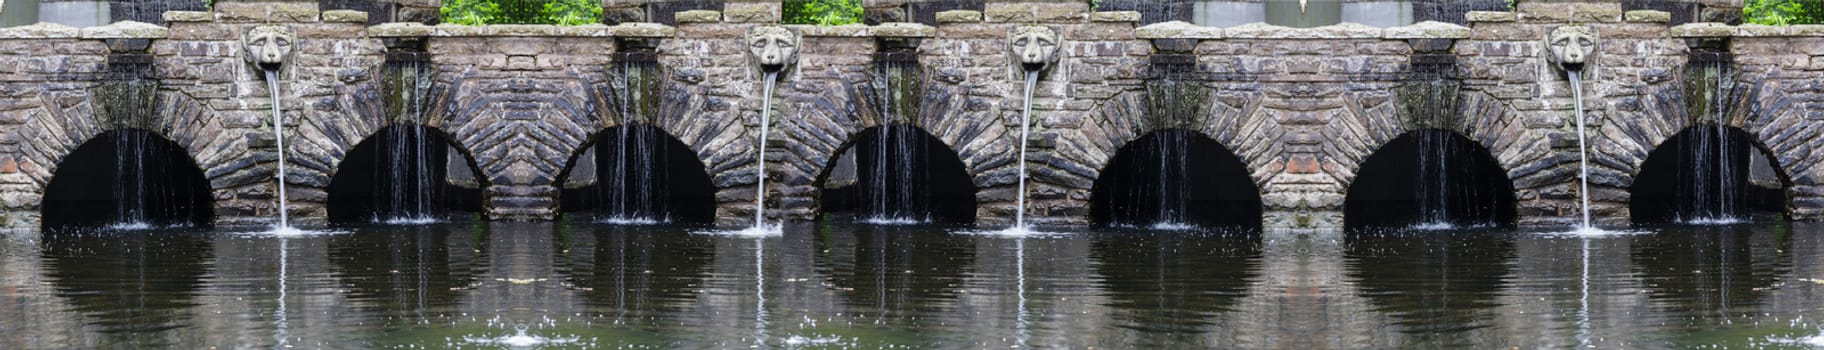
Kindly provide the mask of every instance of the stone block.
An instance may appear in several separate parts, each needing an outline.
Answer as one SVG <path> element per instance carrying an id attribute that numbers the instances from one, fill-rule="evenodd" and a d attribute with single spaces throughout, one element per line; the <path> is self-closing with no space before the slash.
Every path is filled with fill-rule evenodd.
<path id="1" fill-rule="evenodd" d="M 87 39 L 160 39 L 168 37 L 169 33 L 167 28 L 146 23 L 131 21 L 119 21 L 105 26 L 84 28 L 80 30 L 81 37 Z"/>
<path id="2" fill-rule="evenodd" d="M 1136 11 L 1101 11 L 1092 13 L 1091 12 L 1090 19 L 1093 22 L 1139 22 L 1141 19 L 1141 14 Z"/>
<path id="3" fill-rule="evenodd" d="M 1514 12 L 1492 11 L 1470 11 L 1465 14 L 1465 20 L 1468 22 L 1510 22 L 1515 21 L 1517 16 Z"/>
<path id="4" fill-rule="evenodd" d="M 927 25 L 916 23 L 892 22 L 894 23 L 883 23 L 871 28 L 872 35 L 879 37 L 932 37 L 936 35 L 937 29 Z"/>
<path id="5" fill-rule="evenodd" d="M 984 13 L 984 20 L 988 22 L 1025 23 L 1081 22 L 1087 19 L 1089 11 L 1087 2 L 1021 2 L 1019 3 L 991 3 L 985 4 Z"/>
<path id="6" fill-rule="evenodd" d="M 984 19 L 981 11 L 965 10 L 951 10 L 936 13 L 935 18 L 938 23 L 967 23 L 980 22 Z"/>
<path id="7" fill-rule="evenodd" d="M 676 28 L 658 23 L 634 22 L 636 23 L 623 23 L 618 25 L 607 27 L 605 32 L 608 36 L 621 37 L 673 37 L 676 33 Z"/>
<path id="8" fill-rule="evenodd" d="M 1460 39 L 1470 37 L 1472 32 L 1470 28 L 1448 23 L 1432 21 L 1426 21 L 1411 25 L 1385 28 L 1383 32 L 1383 38 L 1390 39 Z"/>
<path id="9" fill-rule="evenodd" d="M 1623 17 L 1625 22 L 1648 23 L 1669 23 L 1671 20 L 1671 15 L 1669 12 L 1653 10 L 1635 10 L 1625 12 Z"/>
<path id="10" fill-rule="evenodd" d="M 674 13 L 674 18 L 679 23 L 711 23 L 720 22 L 722 17 L 720 11 L 706 10 L 692 10 Z"/>
<path id="11" fill-rule="evenodd" d="M 1727 37 L 1734 36 L 1737 31 L 1736 27 L 1721 23 L 1703 22 L 1699 23 L 1691 23 L 1671 27 L 1670 34 L 1673 37 Z"/>
<path id="12" fill-rule="evenodd" d="M 257 23 L 292 22 L 316 22 L 319 16 L 318 4 L 314 2 L 220 2 L 215 4 L 214 13 L 217 21 L 226 22 Z"/>
<path id="13" fill-rule="evenodd" d="M 368 36 L 373 37 L 389 38 L 392 37 L 421 37 L 430 36 L 433 31 L 431 26 L 427 26 L 421 23 L 413 22 L 394 22 L 376 25 L 368 28 Z"/>
<path id="14" fill-rule="evenodd" d="M 0 28 L 0 39 L 46 39 L 79 38 L 81 29 L 54 23 L 42 22 L 30 25 L 4 28 Z"/>
<path id="15" fill-rule="evenodd" d="M 213 21 L 214 17 L 212 13 L 205 11 L 168 11 L 162 14 L 163 20 L 168 23 L 173 22 L 204 22 Z"/>
<path id="16" fill-rule="evenodd" d="M 331 10 L 322 12 L 322 21 L 327 22 L 365 23 L 368 21 L 368 13 L 360 11 L 346 10 Z"/>
<path id="17" fill-rule="evenodd" d="M 723 17 L 726 22 L 743 23 L 779 23 L 782 18 L 782 4 L 777 2 L 729 2 L 724 7 Z"/>
<path id="18" fill-rule="evenodd" d="M 1199 26 L 1181 21 L 1169 21 L 1140 27 L 1134 30 L 1135 37 L 1143 39 L 1221 39 L 1225 37 L 1225 31 L 1220 28 Z"/>

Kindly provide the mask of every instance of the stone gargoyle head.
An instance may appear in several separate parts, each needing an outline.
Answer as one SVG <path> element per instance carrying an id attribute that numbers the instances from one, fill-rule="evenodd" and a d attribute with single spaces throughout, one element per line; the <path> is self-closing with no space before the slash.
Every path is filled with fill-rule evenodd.
<path id="1" fill-rule="evenodd" d="M 1568 71 L 1580 71 L 1584 65 L 1595 53 L 1597 42 L 1596 32 L 1591 28 L 1586 26 L 1578 26 L 1570 25 L 1556 28 L 1547 36 L 1548 60 L 1555 65 Z"/>
<path id="2" fill-rule="evenodd" d="M 751 57 L 762 72 L 773 73 L 779 72 L 795 62 L 798 51 L 799 36 L 786 28 L 775 26 L 762 26 L 751 29 L 744 39 Z"/>
<path id="3" fill-rule="evenodd" d="M 1058 59 L 1060 40 L 1056 32 L 1045 26 L 1021 26 L 1015 28 L 1010 32 L 1008 46 L 1013 56 L 1025 71 L 1039 71 L 1047 69 Z"/>
<path id="4" fill-rule="evenodd" d="M 242 41 L 244 58 L 250 63 L 264 70 L 278 70 L 289 57 L 293 49 L 295 41 L 293 30 L 284 26 L 257 26 L 247 32 Z"/>

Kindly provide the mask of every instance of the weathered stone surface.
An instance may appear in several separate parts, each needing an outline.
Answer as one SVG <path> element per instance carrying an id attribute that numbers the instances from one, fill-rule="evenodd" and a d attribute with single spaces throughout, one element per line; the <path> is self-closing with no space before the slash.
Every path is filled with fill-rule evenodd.
<path id="1" fill-rule="evenodd" d="M 1141 14 L 1136 11 L 1100 11 L 1091 13 L 1090 20 L 1094 22 L 1137 22 L 1141 21 Z"/>
<path id="2" fill-rule="evenodd" d="M 1294 28 L 1272 25 L 1256 22 L 1226 29 L 1226 34 L 1232 38 L 1261 39 L 1377 39 L 1382 37 L 1383 33 L 1382 29 L 1354 23 L 1348 23 L 1312 28 Z"/>
<path id="3" fill-rule="evenodd" d="M 85 28 L 81 29 L 81 37 L 87 39 L 163 39 L 169 35 L 169 31 L 164 27 L 145 23 L 130 21 L 119 21 L 106 26 Z"/>
<path id="4" fill-rule="evenodd" d="M 421 37 L 430 36 L 433 32 L 433 28 L 417 22 L 395 22 L 375 25 L 368 28 L 368 35 L 372 37 L 379 37 L 383 38 L 396 37 Z"/>
<path id="5" fill-rule="evenodd" d="M 692 10 L 674 13 L 674 18 L 679 23 L 713 23 L 720 22 L 722 18 L 721 12 L 710 10 Z"/>
<path id="6" fill-rule="evenodd" d="M 367 23 L 369 16 L 367 12 L 348 10 L 328 10 L 321 13 L 323 22 Z"/>
<path id="7" fill-rule="evenodd" d="M 1514 21 L 1518 18 L 1514 12 L 1496 11 L 1470 11 L 1465 14 L 1465 20 L 1468 22 L 1510 22 Z"/>
<path id="8" fill-rule="evenodd" d="M 42 22 L 34 24 L 23 26 L 0 28 L 0 39 L 42 39 L 75 38 L 79 37 L 81 30 L 76 28 L 54 23 Z"/>
<path id="9" fill-rule="evenodd" d="M 1169 21 L 1145 26 L 1135 29 L 1135 37 L 1143 39 L 1221 39 L 1225 37 L 1223 29 L 1219 28 L 1199 26 L 1181 21 Z"/>
<path id="10" fill-rule="evenodd" d="M 205 11 L 167 11 L 161 15 L 165 22 L 202 22 L 213 21 L 214 17 L 212 13 Z"/>
<path id="11" fill-rule="evenodd" d="M 949 11 L 942 11 L 935 14 L 936 21 L 939 23 L 967 23 L 980 22 L 984 19 L 981 11 L 965 10 L 951 10 Z"/>
<path id="12" fill-rule="evenodd" d="M 1736 27 L 1721 23 L 1699 22 L 1701 23 L 1690 23 L 1671 27 L 1670 31 L 1670 35 L 1674 37 L 1724 37 L 1735 36 L 1737 31 Z"/>
<path id="13" fill-rule="evenodd" d="M 729 2 L 724 5 L 723 15 L 724 21 L 735 23 L 779 23 L 781 19 L 781 3 L 775 2 Z"/>
<path id="14" fill-rule="evenodd" d="M 938 28 L 900 23 L 832 28 L 790 27 L 816 37 L 798 43 L 798 63 L 781 70 L 770 111 L 762 111 L 761 78 L 745 35 L 757 25 L 736 21 L 689 22 L 680 29 L 651 24 L 465 27 L 394 23 L 366 27 L 292 15 L 274 18 L 298 32 L 297 55 L 282 68 L 281 99 L 271 99 L 257 72 L 235 57 L 255 53 L 236 42 L 262 16 L 285 11 L 275 4 L 225 9 L 236 22 L 176 21 L 148 50 L 162 82 L 157 131 L 185 146 L 209 176 L 223 223 L 257 223 L 272 218 L 274 152 L 266 108 L 279 105 L 286 124 L 296 211 L 306 221 L 323 216 L 323 192 L 345 152 L 392 119 L 385 100 L 396 88 L 373 81 L 388 75 L 383 38 L 423 37 L 432 82 L 423 117 L 474 158 L 492 219 L 541 220 L 556 214 L 557 175 L 597 131 L 615 125 L 650 123 L 691 148 L 716 186 L 717 215 L 726 219 L 752 215 L 756 153 L 768 158 L 769 216 L 802 220 L 818 214 L 819 178 L 861 131 L 887 122 L 911 122 L 954 150 L 977 188 L 979 223 L 1001 223 L 1013 209 L 1016 145 L 1024 89 L 1019 54 L 1007 41 L 1020 25 L 981 22 L 980 12 L 956 11 Z M 1739 102 L 1728 108 L 1729 121 L 1764 143 L 1793 182 L 1789 213 L 1804 220 L 1824 216 L 1824 168 L 1811 159 L 1815 149 L 1824 149 L 1816 82 L 1824 78 L 1824 27 L 1739 28 L 1708 23 L 1669 28 L 1644 13 L 1609 15 L 1605 6 L 1537 4 L 1532 14 L 1486 13 L 1469 28 L 1437 23 L 1380 29 L 1351 24 L 1301 30 L 1255 24 L 1223 29 L 1164 22 L 1139 28 L 1092 13 L 1080 2 L 1021 2 L 992 4 L 998 20 L 1040 24 L 1059 40 L 1033 92 L 1029 206 L 1036 222 L 1086 224 L 1088 198 L 1108 161 L 1128 143 L 1156 130 L 1185 129 L 1209 136 L 1240 157 L 1260 192 L 1270 228 L 1312 229 L 1341 225 L 1341 204 L 1362 163 L 1384 144 L 1420 126 L 1449 129 L 1484 146 L 1513 182 L 1523 225 L 1561 224 L 1574 214 L 1575 149 L 1569 117 L 1573 87 L 1584 92 L 1591 140 L 1592 191 L 1598 210 L 1624 222 L 1627 191 L 1644 156 L 1689 125 L 1681 74 L 1692 49 L 1682 37 L 1729 36 Z M 104 129 L 93 117 L 88 77 L 107 71 L 109 47 L 92 29 L 39 26 L 0 29 L 0 42 L 0 160 L 0 215 L 12 226 L 32 224 L 36 194 L 55 171 L 58 157 Z M 656 107 L 618 108 L 625 90 L 615 85 L 617 40 L 611 36 L 657 37 L 661 91 L 646 95 Z M 1574 87 L 1550 64 L 1549 32 L 1568 25 L 1587 25 L 1602 34 L 1584 85 Z M 915 57 L 920 93 L 889 116 L 876 100 L 877 57 Z M 916 55 L 878 55 L 884 43 L 917 43 Z M 756 137 L 762 112 L 772 115 L 771 145 L 759 146 Z M 1188 110 L 1160 109 L 1151 102 L 1170 93 Z M 1405 93 L 1417 80 L 1451 88 L 1422 94 Z M 868 37 L 921 37 L 920 41 L 877 41 Z"/>
<path id="15" fill-rule="evenodd" d="M 1448 23 L 1432 21 L 1426 21 L 1407 26 L 1391 27 L 1383 29 L 1383 38 L 1390 39 L 1460 39 L 1470 37 L 1472 32 L 1470 28 Z"/>
<path id="16" fill-rule="evenodd" d="M 1633 11 L 1628 11 L 1624 13 L 1624 19 L 1626 22 L 1649 23 L 1667 23 L 1671 21 L 1671 15 L 1669 12 L 1653 10 L 1635 10 Z"/>
<path id="17" fill-rule="evenodd" d="M 624 23 L 617 25 L 607 27 L 605 32 L 607 36 L 622 37 L 648 37 L 657 38 L 670 37 L 676 34 L 677 30 L 673 27 L 661 24 L 653 23 L 637 22 L 635 23 Z"/>
<path id="18" fill-rule="evenodd" d="M 878 37 L 934 37 L 937 33 L 937 28 L 926 25 L 917 23 L 893 22 L 873 26 L 870 30 L 872 35 Z"/>

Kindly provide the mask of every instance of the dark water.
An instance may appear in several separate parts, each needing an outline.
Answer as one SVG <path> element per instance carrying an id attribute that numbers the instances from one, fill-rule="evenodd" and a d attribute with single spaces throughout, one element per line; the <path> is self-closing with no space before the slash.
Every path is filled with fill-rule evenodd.
<path id="1" fill-rule="evenodd" d="M 1785 222 L 1656 230 L 1641 234 L 1587 238 L 1504 231 L 1349 234 L 1314 236 L 1089 230 L 1048 237 L 1015 238 L 955 234 L 944 228 L 849 226 L 841 219 L 789 226 L 783 236 L 763 239 L 696 234 L 680 228 L 620 228 L 587 224 L 453 224 L 440 226 L 365 228 L 342 234 L 279 238 L 231 232 L 9 233 L 0 242 L 0 348 L 271 348 L 749 348 L 1570 348 L 1810 347 L 1824 344 L 1824 225 Z"/>

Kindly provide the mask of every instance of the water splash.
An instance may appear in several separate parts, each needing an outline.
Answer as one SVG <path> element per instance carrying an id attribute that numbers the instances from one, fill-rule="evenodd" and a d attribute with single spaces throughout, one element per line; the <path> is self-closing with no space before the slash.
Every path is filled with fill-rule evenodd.
<path id="1" fill-rule="evenodd" d="M 858 220 L 859 223 L 874 225 L 891 226 L 896 226 L 917 225 L 929 223 L 930 219 L 923 219 L 900 217 L 895 217 L 875 216 Z"/>
<path id="2" fill-rule="evenodd" d="M 1023 106 L 1020 122 L 1021 128 L 1018 150 L 1018 178 L 1016 194 L 1016 221 L 1014 227 L 1005 231 L 1020 232 L 1026 231 L 1027 226 L 1025 222 L 1026 192 L 1026 184 L 1028 176 L 1026 169 L 1026 157 L 1030 125 L 1030 117 L 1035 86 L 1039 76 L 1039 71 L 1034 69 L 1025 70 L 1026 77 Z"/>
<path id="3" fill-rule="evenodd" d="M 375 184 L 376 190 L 386 193 L 388 201 L 374 221 L 394 225 L 416 225 L 442 222 L 434 205 L 442 196 L 439 177 L 431 174 L 436 169 L 433 151 L 422 128 L 415 125 L 400 125 L 385 129 L 383 136 L 386 148 L 379 167 L 386 169 L 386 180 Z"/>
<path id="4" fill-rule="evenodd" d="M 720 236 L 745 237 L 752 238 L 773 237 L 782 236 L 783 232 L 782 225 L 762 225 L 731 230 L 714 230 L 692 231 L 693 234 Z"/>
<path id="5" fill-rule="evenodd" d="M 574 335 L 568 336 L 559 336 L 555 337 L 530 334 L 529 327 L 522 323 L 514 326 L 514 333 L 490 337 L 484 336 L 465 335 L 460 338 L 463 343 L 477 345 L 495 345 L 513 348 L 528 348 L 563 345 L 582 345 L 582 338 Z"/>
<path id="6" fill-rule="evenodd" d="M 276 147 L 278 158 L 277 162 L 278 204 L 279 220 L 278 225 L 274 229 L 274 233 L 282 233 L 288 230 L 297 231 L 290 227 L 288 219 L 288 202 L 286 196 L 286 164 L 284 140 L 284 130 L 280 105 L 280 93 L 278 81 L 278 74 L 276 70 L 269 69 L 263 71 L 269 90 Z"/>

